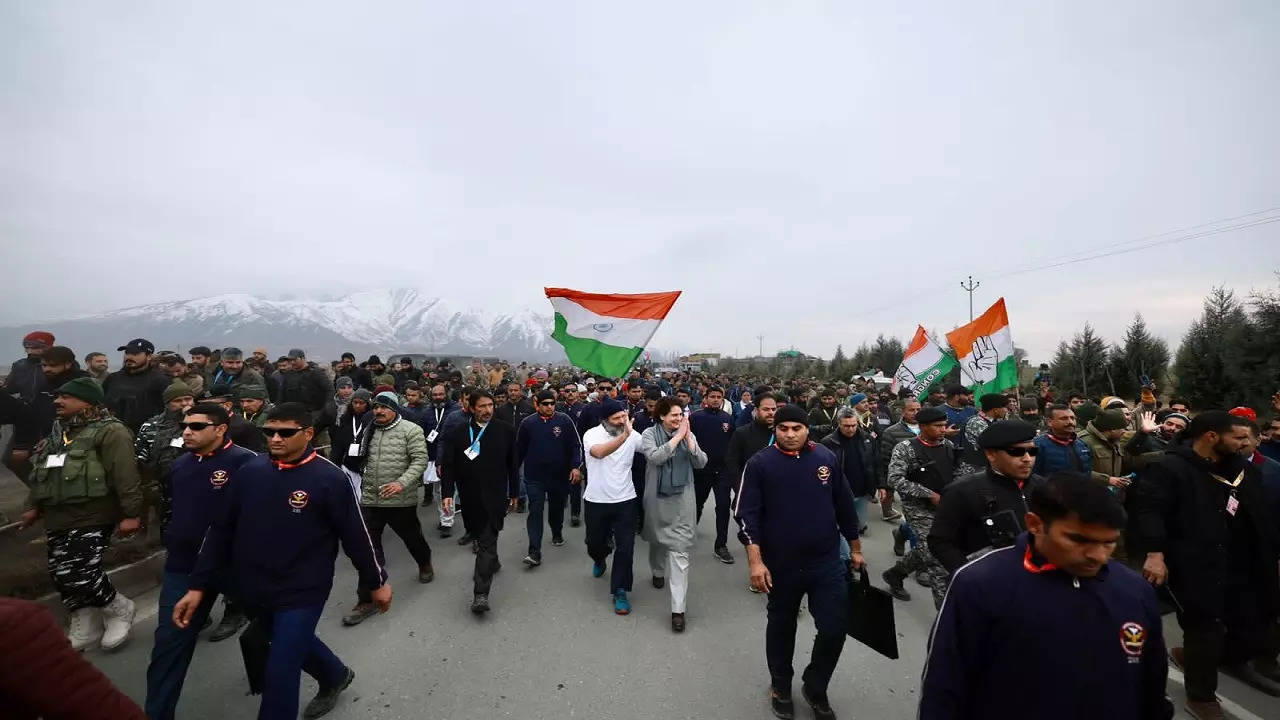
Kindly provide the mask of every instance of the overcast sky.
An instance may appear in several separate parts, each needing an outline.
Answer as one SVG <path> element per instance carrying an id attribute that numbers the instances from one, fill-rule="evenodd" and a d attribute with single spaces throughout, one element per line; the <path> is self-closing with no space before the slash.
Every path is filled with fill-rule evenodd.
<path id="1" fill-rule="evenodd" d="M 969 318 L 963 276 L 979 278 L 978 311 L 1002 294 L 1008 301 L 1014 338 L 1038 360 L 1086 322 L 1115 339 L 1136 310 L 1175 345 L 1210 286 L 1273 288 L 1280 261 L 1280 223 L 1019 275 L 1000 274 L 1159 233 L 1280 206 L 1280 4 L 1273 2 L 1072 2 L 1049 3 L 642 3 L 471 3 L 7 2 L 0 9 L 0 227 L 5 259 L 0 321 L 13 323 L 224 292 L 332 292 L 384 286 L 419 287 L 468 307 L 547 310 L 543 285 L 607 292 L 686 290 L 654 344 L 741 353 L 790 347 L 826 356 L 883 332 L 908 339 L 917 321 L 943 332 Z"/>

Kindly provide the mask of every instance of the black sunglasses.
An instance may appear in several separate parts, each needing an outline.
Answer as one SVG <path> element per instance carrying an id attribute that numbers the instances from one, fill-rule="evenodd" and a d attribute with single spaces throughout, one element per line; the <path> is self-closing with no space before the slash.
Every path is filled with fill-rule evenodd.
<path id="1" fill-rule="evenodd" d="M 1034 447 L 1029 448 L 1019 447 L 1012 447 L 1008 448 L 1002 448 L 1001 450 L 1012 457 L 1021 457 L 1024 455 L 1028 454 L 1032 457 L 1036 457 L 1038 454 L 1038 448 Z"/>
<path id="2" fill-rule="evenodd" d="M 191 422 L 181 422 L 179 424 L 182 429 L 189 429 L 196 432 L 202 431 L 216 424 L 215 423 L 196 421 Z"/>
<path id="3" fill-rule="evenodd" d="M 541 401 L 537 404 L 542 405 L 554 405 L 556 404 L 554 400 L 543 400 L 545 401 Z"/>
<path id="4" fill-rule="evenodd" d="M 268 439 L 278 434 L 281 438 L 288 439 L 303 431 L 306 428 L 272 428 L 262 427 L 260 430 L 264 436 Z"/>

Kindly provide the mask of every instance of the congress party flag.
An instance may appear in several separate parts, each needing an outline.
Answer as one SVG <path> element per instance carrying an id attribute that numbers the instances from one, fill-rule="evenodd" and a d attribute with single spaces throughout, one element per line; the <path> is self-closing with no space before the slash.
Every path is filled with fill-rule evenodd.
<path id="1" fill-rule="evenodd" d="M 986 393 L 993 393 L 1017 386 L 1018 380 L 1017 368 L 1004 298 L 1000 298 L 997 302 L 974 321 L 947 334 L 946 338 L 959 361 L 964 383 L 979 396 Z"/>
<path id="2" fill-rule="evenodd" d="M 943 378 L 956 364 L 955 358 L 938 347 L 922 326 L 918 326 L 915 335 L 905 351 L 902 363 L 894 374 L 891 390 L 895 395 L 903 388 L 909 389 L 916 398 L 922 400 L 927 396 L 930 387 Z"/>
<path id="3" fill-rule="evenodd" d="M 569 360 L 576 366 L 593 373 L 612 378 L 620 377 L 628 371 L 669 312 L 680 295 L 681 291 L 640 294 L 596 294 L 561 288 L 544 288 L 555 312 L 552 338 L 563 346 Z"/>

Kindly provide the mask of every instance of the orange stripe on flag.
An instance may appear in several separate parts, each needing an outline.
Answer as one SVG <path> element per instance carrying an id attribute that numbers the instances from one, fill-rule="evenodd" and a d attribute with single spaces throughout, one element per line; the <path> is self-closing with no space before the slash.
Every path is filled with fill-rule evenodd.
<path id="1" fill-rule="evenodd" d="M 926 330 L 920 325 L 918 325 L 916 333 L 905 351 L 903 356 L 910 356 L 916 353 L 928 345 L 929 341 Z"/>
<path id="2" fill-rule="evenodd" d="M 946 337 L 949 344 L 956 354 L 957 358 L 963 358 L 971 354 L 974 341 L 979 337 L 993 334 L 1009 324 L 1004 299 L 1001 298 L 979 317 L 970 323 L 947 333 Z"/>
<path id="3" fill-rule="evenodd" d="M 563 288 L 544 288 L 547 298 L 559 297 L 572 301 L 597 314 L 613 317 L 647 320 L 651 319 L 662 320 L 669 312 L 680 295 L 682 291 L 636 294 L 607 294 L 589 293 Z"/>

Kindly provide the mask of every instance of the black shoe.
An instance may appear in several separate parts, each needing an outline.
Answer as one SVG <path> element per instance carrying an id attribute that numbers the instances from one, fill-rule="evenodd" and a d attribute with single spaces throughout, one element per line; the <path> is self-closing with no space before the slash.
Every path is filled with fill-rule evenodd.
<path id="1" fill-rule="evenodd" d="M 540 551 L 532 550 L 523 559 L 523 563 L 527 566 L 531 568 L 541 565 L 542 560 Z"/>
<path id="2" fill-rule="evenodd" d="M 218 642 L 235 636 L 248 622 L 246 617 L 240 613 L 225 612 L 217 628 L 209 635 L 209 642 Z"/>
<path id="3" fill-rule="evenodd" d="M 478 540 L 473 540 L 471 546 L 471 552 L 474 554 L 478 554 Z"/>
<path id="4" fill-rule="evenodd" d="M 433 567 L 429 564 L 420 567 L 418 579 L 419 583 L 424 584 L 432 582 L 434 578 L 434 574 Z"/>
<path id="5" fill-rule="evenodd" d="M 816 720 L 836 720 L 836 716 L 830 706 L 825 693 L 820 695 L 814 691 L 810 690 L 807 685 L 802 684 L 802 696 L 810 706 Z"/>
<path id="6" fill-rule="evenodd" d="M 464 546 L 470 544 L 474 542 L 473 536 L 469 533 L 464 533 L 457 541 L 458 546 Z"/>
<path id="7" fill-rule="evenodd" d="M 886 569 L 882 574 L 882 578 L 888 587 L 890 594 L 896 599 L 903 601 L 910 601 L 910 594 L 905 590 L 903 582 L 904 578 L 902 573 L 895 568 Z"/>
<path id="8" fill-rule="evenodd" d="M 328 713 L 336 706 L 339 695 L 353 682 L 355 675 L 354 671 L 348 667 L 345 671 L 346 673 L 342 681 L 334 687 L 329 689 L 320 689 L 317 694 L 307 705 L 302 714 L 303 718 L 309 720 L 320 717 Z"/>
<path id="9" fill-rule="evenodd" d="M 370 617 L 378 613 L 376 606 L 372 603 L 357 603 L 342 619 L 343 626 L 354 626 L 359 624 Z"/>
<path id="10" fill-rule="evenodd" d="M 487 594 L 480 593 L 474 595 L 470 608 L 471 612 L 478 615 L 489 611 L 490 607 Z"/>
<path id="11" fill-rule="evenodd" d="M 795 716 L 794 703 L 789 693 L 785 695 L 781 694 L 777 689 L 772 689 L 770 699 L 772 712 L 778 718 L 782 720 L 793 720 Z"/>
<path id="12" fill-rule="evenodd" d="M 672 613 L 671 620 L 671 625 L 673 632 L 680 633 L 684 631 L 686 626 L 685 613 Z"/>
<path id="13" fill-rule="evenodd" d="M 439 527 L 439 538 L 447 538 L 451 537 L 452 533 L 452 529 L 447 527 Z"/>
<path id="14" fill-rule="evenodd" d="M 892 530 L 893 542 L 893 551 L 896 556 L 901 557 L 905 556 L 906 550 L 905 551 L 906 537 L 899 527 Z"/>
<path id="15" fill-rule="evenodd" d="M 518 499 L 516 511 L 517 513 L 522 514 L 526 512 L 527 507 L 527 503 L 526 499 Z"/>
<path id="16" fill-rule="evenodd" d="M 565 541 L 562 535 L 557 534 L 553 534 L 551 542 L 553 546 L 559 547 L 565 545 Z"/>
<path id="17" fill-rule="evenodd" d="M 434 500 L 434 493 L 431 485 L 426 485 L 423 498 L 421 505 L 425 507 L 431 505 Z"/>
<path id="18" fill-rule="evenodd" d="M 573 527 L 579 527 L 581 524 L 581 519 L 579 514 L 572 514 L 570 520 L 570 525 Z"/>
<path id="19" fill-rule="evenodd" d="M 652 586 L 656 589 L 662 589 L 665 584 L 665 578 L 660 576 L 654 576 L 651 580 Z"/>
<path id="20" fill-rule="evenodd" d="M 721 546 L 714 549 L 714 553 L 718 560 L 724 564 L 734 564 L 735 561 L 732 555 L 725 546 Z"/>

